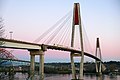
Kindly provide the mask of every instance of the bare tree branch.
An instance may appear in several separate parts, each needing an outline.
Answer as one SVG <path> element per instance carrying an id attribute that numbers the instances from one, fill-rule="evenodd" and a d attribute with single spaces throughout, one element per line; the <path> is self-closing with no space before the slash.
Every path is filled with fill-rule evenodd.
<path id="1" fill-rule="evenodd" d="M 4 38 L 4 31 L 5 33 L 4 26 L 3 19 L 1 17 L 0 19 L 0 38 Z"/>
<path id="2" fill-rule="evenodd" d="M 3 19 L 0 17 L 0 38 L 4 38 L 4 31 L 5 33 L 4 26 Z M 2 45 L 4 43 L 0 41 L 0 45 Z"/>

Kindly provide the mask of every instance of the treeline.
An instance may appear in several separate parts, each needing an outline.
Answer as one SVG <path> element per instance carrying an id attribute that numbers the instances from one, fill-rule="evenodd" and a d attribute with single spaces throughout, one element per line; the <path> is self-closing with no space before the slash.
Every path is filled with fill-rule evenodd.
<path id="1" fill-rule="evenodd" d="M 71 72 L 71 63 L 45 63 L 45 73 L 49 73 L 52 74 L 50 73 L 54 74 L 58 73 L 59 74 L 70 74 Z M 116 73 L 120 74 L 120 62 L 118 61 L 111 61 L 107 62 L 102 63 L 105 65 L 106 69 L 106 70 L 102 73 L 107 74 L 111 72 L 118 72 Z M 94 62 L 88 62 L 84 63 L 84 73 L 96 73 L 95 64 Z M 77 72 L 79 72 L 80 63 L 75 63 L 76 71 Z"/>

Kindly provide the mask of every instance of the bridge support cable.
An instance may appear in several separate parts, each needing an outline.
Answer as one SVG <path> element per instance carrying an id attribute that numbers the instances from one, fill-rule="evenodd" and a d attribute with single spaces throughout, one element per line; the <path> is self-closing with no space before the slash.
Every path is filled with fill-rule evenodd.
<path id="1" fill-rule="evenodd" d="M 57 38 L 58 35 L 62 30 L 65 26 L 66 22 L 70 19 L 71 16 L 70 16 L 65 20 L 64 21 L 60 26 L 59 26 L 57 30 L 55 30 L 54 35 L 51 39 L 50 41 L 52 42 L 53 38 L 54 40 L 56 36 Z M 59 40 L 60 37 L 60 35 L 58 39 L 55 40 Z"/>
<path id="2" fill-rule="evenodd" d="M 52 42 L 57 44 L 62 45 L 62 40 L 64 39 L 65 35 L 68 30 L 68 28 L 66 24 L 61 30 L 60 32 L 59 30 L 59 32 L 52 41 Z"/>
<path id="3" fill-rule="evenodd" d="M 63 43 L 64 38 L 65 40 L 65 35 L 67 34 L 69 27 L 68 29 L 68 25 L 66 25 L 64 29 L 63 27 L 62 33 L 58 33 L 62 35 L 60 36 L 58 35 L 56 39 L 59 37 L 60 37 L 57 44 L 58 44 L 62 45 Z"/>
<path id="4" fill-rule="evenodd" d="M 90 41 L 85 28 L 83 23 L 82 21 L 83 30 L 84 40 L 84 44 L 85 48 L 84 46 L 84 51 L 87 52 L 94 53 L 92 47 L 90 43 Z"/>
<path id="5" fill-rule="evenodd" d="M 67 16 L 65 20 L 60 24 L 58 26 L 57 25 L 55 29 L 51 31 L 48 35 L 44 36 L 43 41 L 43 43 L 50 43 L 51 41 L 52 39 L 53 41 L 53 37 L 54 38 L 57 33 L 58 35 L 58 33 L 63 27 L 64 23 L 68 20 L 70 16 Z"/>
<path id="6" fill-rule="evenodd" d="M 69 24 L 71 24 L 69 22 L 71 21 L 68 21 L 64 27 L 63 27 L 61 31 L 60 30 L 57 36 L 56 34 L 55 41 L 52 41 L 55 43 L 56 41 L 56 43 L 61 45 L 68 46 L 65 42 L 67 39 L 68 41 L 66 42 L 69 42 L 68 37 L 68 36 L 70 32 L 69 33 L 70 28 Z M 72 19 L 68 19 L 70 20 Z"/>
<path id="7" fill-rule="evenodd" d="M 49 44 L 51 42 L 53 42 L 51 41 L 55 38 L 56 34 L 57 36 L 58 34 L 62 29 L 66 23 L 70 18 L 72 16 L 68 16 L 65 21 L 61 24 L 60 25 L 51 35 L 47 42 L 45 43 Z"/>
<path id="8" fill-rule="evenodd" d="M 68 24 L 68 29 L 64 38 L 66 39 L 64 41 L 63 39 L 63 44 L 67 44 L 65 45 L 70 46 L 70 35 L 67 35 L 71 33 L 71 29 L 69 28 L 70 24 L 69 26 Z"/>
<path id="9" fill-rule="evenodd" d="M 71 9 L 68 13 L 59 20 L 51 27 L 45 32 L 34 41 L 34 42 L 38 43 L 39 42 L 46 36 L 52 32 L 50 31 L 52 31 L 57 27 L 58 27 L 59 24 L 63 21 L 64 21 L 64 19 L 68 17 L 71 13 Z"/>

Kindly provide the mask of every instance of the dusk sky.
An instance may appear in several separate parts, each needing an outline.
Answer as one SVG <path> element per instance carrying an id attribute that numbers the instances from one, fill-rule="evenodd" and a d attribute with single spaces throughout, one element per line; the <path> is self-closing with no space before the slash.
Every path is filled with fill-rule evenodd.
<path id="1" fill-rule="evenodd" d="M 36 39 L 44 32 L 53 25 L 62 17 L 66 14 L 71 10 L 73 9 L 73 4 L 77 2 L 81 3 L 80 4 L 81 10 L 80 9 L 81 14 L 82 22 L 86 31 L 90 43 L 92 47 L 93 54 L 95 54 L 95 52 L 96 38 L 99 37 L 100 38 L 100 42 L 102 53 L 102 57 L 103 61 L 108 61 L 115 60 L 120 61 L 120 0 L 0 0 L 0 18 L 1 16 L 4 20 L 5 30 L 5 35 L 6 35 L 8 39 L 10 36 L 9 32 L 12 31 L 13 31 L 13 39 L 25 41 L 32 42 Z M 45 62 L 69 62 L 70 60 L 69 53 L 63 53 L 59 52 L 57 53 L 53 51 L 49 51 L 45 53 Z M 14 50 L 13 53 L 18 59 L 29 60 L 29 53 L 28 51 L 20 50 Z M 90 61 L 88 60 L 94 61 L 93 59 L 85 58 L 85 61 Z M 79 61 L 81 59 L 76 59 L 76 61 Z"/>

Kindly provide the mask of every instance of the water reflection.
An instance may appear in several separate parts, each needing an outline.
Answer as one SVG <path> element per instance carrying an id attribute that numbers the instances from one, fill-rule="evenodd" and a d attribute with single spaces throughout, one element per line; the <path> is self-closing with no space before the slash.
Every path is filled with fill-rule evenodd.
<path id="1" fill-rule="evenodd" d="M 110 76 L 106 76 L 110 78 L 110 80 L 120 80 L 120 74 L 119 76 L 117 75 L 112 76 L 114 75 L 112 75 L 108 75 Z"/>
<path id="2" fill-rule="evenodd" d="M 102 75 L 98 76 L 96 76 L 96 80 L 104 80 Z"/>
<path id="3" fill-rule="evenodd" d="M 96 76 L 96 74 L 85 74 L 84 76 L 84 80 L 120 80 L 120 75 L 113 76 L 107 75 Z M 71 80 L 72 78 L 71 73 L 70 75 L 68 74 L 63 75 L 61 74 L 50 74 L 52 76 L 47 77 L 49 74 L 47 74 L 45 78 L 45 80 Z"/>
<path id="4" fill-rule="evenodd" d="M 115 76 L 107 75 L 103 75 L 99 76 L 96 76 L 96 80 L 120 80 L 120 75 L 113 75 Z"/>
<path id="5" fill-rule="evenodd" d="M 84 80 L 120 80 L 120 75 L 114 75 L 110 76 L 112 75 L 107 75 L 97 76 L 94 74 L 85 74 L 84 76 Z M 45 74 L 45 79 L 43 80 L 71 80 L 72 79 L 72 75 L 70 74 Z M 26 73 L 17 73 L 14 75 L 6 75 L 8 76 L 4 75 L 4 78 L 0 78 L 0 80 L 27 80 L 27 79 L 29 75 Z M 35 80 L 39 80 L 39 76 L 37 75 L 35 75 Z"/>

